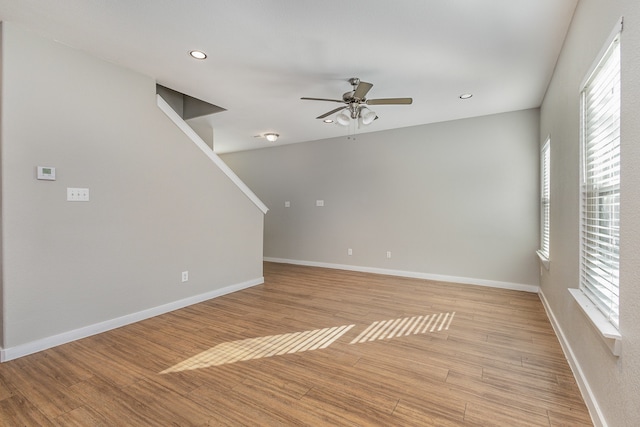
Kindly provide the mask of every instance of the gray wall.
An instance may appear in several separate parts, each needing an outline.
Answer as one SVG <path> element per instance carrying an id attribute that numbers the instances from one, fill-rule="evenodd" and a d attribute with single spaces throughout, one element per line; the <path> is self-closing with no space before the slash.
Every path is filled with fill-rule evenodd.
<path id="1" fill-rule="evenodd" d="M 357 135 L 354 141 L 345 137 L 229 154 L 222 157 L 270 209 L 265 220 L 265 257 L 375 268 L 505 282 L 537 286 L 539 275 L 535 252 L 538 246 L 538 151 L 539 111 L 535 109 L 470 119 Z M 324 207 L 315 207 L 315 200 L 324 200 Z M 347 248 L 353 248 L 353 256 L 347 256 Z M 386 259 L 386 251 L 392 251 L 392 259 Z M 286 200 L 291 202 L 291 208 L 283 207 Z"/>
<path id="2" fill-rule="evenodd" d="M 612 426 L 640 426 L 640 326 L 640 214 L 640 122 L 638 114 L 640 109 L 640 7 L 637 0 L 580 0 L 552 81 L 541 109 L 541 143 L 548 134 L 551 138 L 551 176 L 550 271 L 545 270 L 541 283 L 541 288 L 586 380 L 608 424 Z M 577 288 L 579 279 L 579 152 L 580 108 L 579 97 L 580 85 L 621 15 L 625 17 L 621 43 L 622 55 L 622 90 L 621 153 L 622 157 L 620 283 L 621 300 L 620 309 L 620 327 L 623 339 L 621 357 L 613 356 L 566 289 Z"/>
<path id="3" fill-rule="evenodd" d="M 4 348 L 13 347 L 233 285 L 262 278 L 263 214 L 156 106 L 155 80 L 47 40 L 13 24 L 2 24 L 2 240 Z M 66 187 L 89 187 L 90 203 L 66 202 Z M 57 167 L 57 180 L 53 182 L 35 180 L 37 165 Z M 189 282 L 181 283 L 181 271 L 189 270 Z"/>
<path id="4" fill-rule="evenodd" d="M 3 119 L 2 113 L 3 111 L 2 101 L 3 97 L 3 50 L 3 34 L 1 26 L 0 29 L 0 165 L 2 165 L 2 158 L 3 158 L 1 146 L 2 139 Z M 4 338 L 4 316 L 2 315 L 4 310 L 3 285 L 4 281 L 3 264 L 3 245 L 0 243 L 0 346 L 1 348 Z M 3 237 L 2 233 L 3 229 L 2 221 L 0 215 L 0 242 L 2 242 Z M 0 189 L 2 189 L 2 169 L 0 166 Z M 2 197 L 0 191 L 0 213 L 2 213 Z"/>

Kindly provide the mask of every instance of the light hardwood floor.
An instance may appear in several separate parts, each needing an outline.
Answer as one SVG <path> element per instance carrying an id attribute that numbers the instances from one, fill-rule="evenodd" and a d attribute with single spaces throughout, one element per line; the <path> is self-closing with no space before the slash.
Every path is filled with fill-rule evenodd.
<path id="1" fill-rule="evenodd" d="M 291 265 L 265 263 L 265 284 L 0 365 L 0 424 L 6 426 L 199 426 L 216 425 L 409 426 L 591 426 L 590 417 L 537 294 Z"/>

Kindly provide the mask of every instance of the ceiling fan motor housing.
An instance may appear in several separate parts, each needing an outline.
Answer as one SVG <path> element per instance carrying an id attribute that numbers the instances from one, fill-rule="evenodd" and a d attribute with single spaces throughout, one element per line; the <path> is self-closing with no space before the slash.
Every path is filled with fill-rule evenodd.
<path id="1" fill-rule="evenodd" d="M 349 102 L 353 100 L 354 91 L 348 91 L 350 92 L 345 92 L 342 97 L 343 101 L 345 102 Z"/>

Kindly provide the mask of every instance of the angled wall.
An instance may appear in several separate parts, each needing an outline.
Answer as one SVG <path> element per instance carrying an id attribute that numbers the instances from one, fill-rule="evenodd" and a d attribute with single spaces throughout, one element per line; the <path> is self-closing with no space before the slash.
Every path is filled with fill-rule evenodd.
<path id="1" fill-rule="evenodd" d="M 224 159 L 270 208 L 265 220 L 265 254 L 267 258 L 423 277 L 537 290 L 539 272 L 535 254 L 538 244 L 538 144 L 539 110 L 522 111 L 380 132 L 356 134 L 355 140 L 344 137 L 222 155 Z M 316 200 L 323 200 L 324 207 L 316 207 Z"/>
<path id="2" fill-rule="evenodd" d="M 541 109 L 541 144 L 548 135 L 551 139 L 551 177 L 550 270 L 545 270 L 541 282 L 541 290 L 549 309 L 597 425 L 624 426 L 640 426 L 640 407 L 637 402 L 640 384 L 640 262 L 640 122 L 638 118 L 640 107 L 640 8 L 637 0 L 581 0 L 578 5 L 552 80 Z M 624 29 L 621 35 L 621 211 L 620 250 L 620 330 L 622 337 L 622 351 L 619 357 L 614 356 L 607 345 L 566 289 L 579 287 L 580 103 L 580 86 L 596 58 L 619 21 L 624 16 Z"/>
<path id="3" fill-rule="evenodd" d="M 152 79 L 49 40 L 10 23 L 2 23 L 2 237 L 4 356 L 9 358 L 74 336 L 73 330 L 90 333 L 190 301 L 262 282 L 262 257 L 263 213 L 156 105 L 155 83 Z M 90 188 L 90 202 L 66 202 L 66 187 Z M 56 181 L 36 181 L 36 166 L 56 167 Z M 181 283 L 181 271 L 189 271 L 189 282 Z"/>

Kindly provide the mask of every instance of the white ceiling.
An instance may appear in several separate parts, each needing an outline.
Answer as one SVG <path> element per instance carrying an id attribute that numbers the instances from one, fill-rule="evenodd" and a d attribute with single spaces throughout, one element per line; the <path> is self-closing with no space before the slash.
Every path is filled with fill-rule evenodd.
<path id="1" fill-rule="evenodd" d="M 541 103 L 578 0 L 229 0 L 0 0 L 0 20 L 18 23 L 45 36 L 153 77 L 158 83 L 229 110 L 205 118 L 214 129 L 214 149 L 219 153 L 342 136 L 350 132 L 368 132 L 538 107 Z M 300 97 L 338 98 L 352 87 L 346 81 L 353 76 L 374 84 L 367 98 L 414 97 L 413 105 L 374 106 L 380 119 L 360 130 L 325 124 L 314 117 L 340 106 L 331 102 L 303 101 Z M 253 136 L 275 131 L 281 135 L 276 144 Z M 187 53 L 196 48 L 209 54 L 205 61 L 193 60 Z M 473 98 L 462 102 L 458 95 L 473 92 Z"/>

